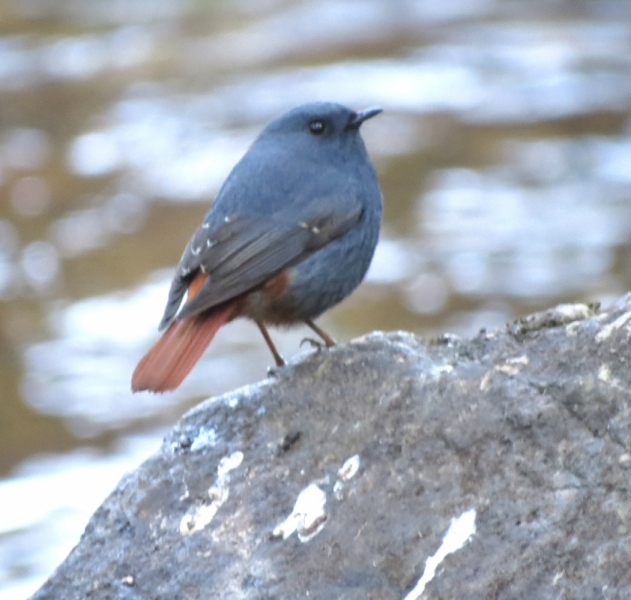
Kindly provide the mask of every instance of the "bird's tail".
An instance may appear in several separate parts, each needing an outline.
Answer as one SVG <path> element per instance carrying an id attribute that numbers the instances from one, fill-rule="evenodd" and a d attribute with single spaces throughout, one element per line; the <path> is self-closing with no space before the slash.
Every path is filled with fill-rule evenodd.
<path id="1" fill-rule="evenodd" d="M 230 304 L 219 307 L 211 312 L 198 315 L 186 319 L 173 321 L 161 337 L 149 350 L 137 365 L 132 376 L 131 388 L 134 392 L 146 390 L 154 392 L 162 392 L 172 390 L 178 387 L 194 366 L 212 340 L 219 328 L 234 315 L 235 307 Z M 189 301 L 201 287 L 205 277 L 198 277 L 189 288 Z"/>

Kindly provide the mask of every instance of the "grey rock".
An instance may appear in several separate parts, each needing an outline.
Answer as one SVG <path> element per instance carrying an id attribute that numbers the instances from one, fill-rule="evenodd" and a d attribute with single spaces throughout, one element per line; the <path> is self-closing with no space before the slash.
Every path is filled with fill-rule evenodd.
<path id="1" fill-rule="evenodd" d="M 454 518 L 475 510 L 475 532 L 441 561 L 422 598 L 498 598 L 559 599 L 631 598 L 631 297 L 625 297 L 606 313 L 587 306 L 562 307 L 465 341 L 450 335 L 426 342 L 408 333 L 374 333 L 344 346 L 310 354 L 261 383 L 200 404 L 181 419 L 155 456 L 124 478 L 91 519 L 79 544 L 33 599 L 97 599 L 402 599 L 417 585 L 429 557 L 437 553 Z"/>

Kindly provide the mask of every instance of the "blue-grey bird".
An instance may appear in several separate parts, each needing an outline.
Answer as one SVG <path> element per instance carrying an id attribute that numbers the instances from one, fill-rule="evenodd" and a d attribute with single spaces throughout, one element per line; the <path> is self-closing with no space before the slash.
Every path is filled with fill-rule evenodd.
<path id="1" fill-rule="evenodd" d="M 172 282 L 165 311 L 160 326 L 164 333 L 137 365 L 132 378 L 132 389 L 160 392 L 176 388 L 195 365 L 219 328 L 226 322 L 241 316 L 249 317 L 257 324 L 279 366 L 285 364 L 269 337 L 266 325 L 288 325 L 303 322 L 313 329 L 329 347 L 335 342 L 312 321 L 350 294 L 364 278 L 377 244 L 382 214 L 382 196 L 375 171 L 359 132 L 360 124 L 382 111 L 378 107 L 358 112 L 336 103 L 316 102 L 299 106 L 273 121 L 266 127 L 228 176 L 200 227 L 193 235 L 185 249 Z"/>

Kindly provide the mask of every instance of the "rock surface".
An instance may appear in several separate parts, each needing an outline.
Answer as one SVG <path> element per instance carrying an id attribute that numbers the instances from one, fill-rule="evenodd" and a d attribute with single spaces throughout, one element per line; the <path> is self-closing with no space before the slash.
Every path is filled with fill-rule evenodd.
<path id="1" fill-rule="evenodd" d="M 182 418 L 154 457 L 124 478 L 91 519 L 79 544 L 33 599 L 83 599 L 401 599 L 426 598 L 517 598 L 558 599 L 631 598 L 631 295 L 603 314 L 584 305 L 562 306 L 467 341 L 448 336 L 427 342 L 406 333 L 374 333 L 347 345 L 309 355 L 261 383 L 203 403 Z M 469 526 L 449 549 L 446 533 L 456 518 Z"/>

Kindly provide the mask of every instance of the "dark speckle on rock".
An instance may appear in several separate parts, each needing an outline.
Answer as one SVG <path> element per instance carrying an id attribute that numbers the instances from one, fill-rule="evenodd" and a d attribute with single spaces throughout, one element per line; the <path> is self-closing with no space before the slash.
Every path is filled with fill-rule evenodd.
<path id="1" fill-rule="evenodd" d="M 279 448 L 283 453 L 291 450 L 294 445 L 299 441 L 302 435 L 300 431 L 294 430 L 286 434 L 281 441 Z"/>
<path id="2" fill-rule="evenodd" d="M 192 438 L 190 436 L 186 435 L 181 435 L 178 440 L 178 444 L 181 449 L 186 449 L 190 448 L 193 442 Z"/>

